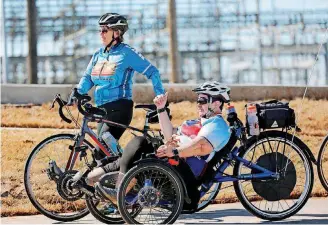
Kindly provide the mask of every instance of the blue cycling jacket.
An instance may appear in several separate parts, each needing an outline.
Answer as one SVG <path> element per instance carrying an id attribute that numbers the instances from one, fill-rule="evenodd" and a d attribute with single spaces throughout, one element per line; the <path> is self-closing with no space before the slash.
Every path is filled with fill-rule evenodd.
<path id="1" fill-rule="evenodd" d="M 132 78 L 135 71 L 144 75 L 152 81 L 155 94 L 157 95 L 165 93 L 160 77 L 159 70 L 139 53 L 128 45 L 120 42 L 117 46 L 113 46 L 108 52 L 104 53 L 104 46 L 95 52 L 86 70 L 77 87 L 78 92 L 81 94 L 86 94 L 93 86 L 97 86 L 94 93 L 95 100 L 95 104 L 99 106 L 109 102 L 115 101 L 119 99 L 132 99 Z"/>

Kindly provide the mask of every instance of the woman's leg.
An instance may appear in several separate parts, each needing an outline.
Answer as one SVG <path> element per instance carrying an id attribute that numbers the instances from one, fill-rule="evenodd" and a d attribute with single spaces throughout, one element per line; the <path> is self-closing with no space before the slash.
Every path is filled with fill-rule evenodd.
<path id="1" fill-rule="evenodd" d="M 110 121 L 111 121 L 125 125 L 130 125 L 133 115 L 133 102 L 130 100 L 122 99 L 117 101 L 109 103 L 99 107 L 105 109 L 107 113 L 106 119 Z M 97 131 L 98 129 L 98 135 L 101 137 L 104 132 L 109 131 L 113 136 L 118 141 L 126 129 L 125 128 L 121 128 L 115 127 L 105 123 L 100 123 L 102 124 L 98 124 Z"/>
<path id="2" fill-rule="evenodd" d="M 123 154 L 120 160 L 120 172 L 118 176 L 118 179 L 116 183 L 116 189 L 118 188 L 120 184 L 122 179 L 127 171 L 130 169 L 134 162 L 140 159 L 143 153 L 150 153 L 154 151 L 152 145 L 147 143 L 147 140 L 143 137 L 136 136 L 129 142 L 123 152 Z M 100 191 L 106 198 L 110 200 L 111 200 L 115 205 L 117 201 L 116 198 L 117 191 L 114 189 L 112 189 L 105 187 L 100 186 L 97 182 L 96 187 L 97 191 Z M 134 185 L 135 185 L 136 181 L 134 178 L 130 183 L 127 189 L 128 192 Z"/>
<path id="3" fill-rule="evenodd" d="M 119 123 L 126 125 L 129 125 L 131 122 L 133 114 L 133 101 L 129 100 L 122 99 L 114 102 L 108 103 L 99 107 L 105 109 L 107 113 L 106 119 L 114 122 Z M 100 177 L 106 173 L 119 170 L 119 159 L 115 161 L 101 167 L 95 169 L 89 173 L 87 181 L 89 185 L 92 185 L 99 180 Z M 118 141 L 123 134 L 125 129 L 109 126 L 105 123 L 98 123 L 97 128 L 98 137 L 101 138 L 103 133 L 109 131 L 113 136 Z M 105 154 L 96 146 L 95 159 L 99 160 L 105 157 Z"/>
<path id="4" fill-rule="evenodd" d="M 124 174 L 127 172 L 133 162 L 141 158 L 143 151 L 147 151 L 148 148 L 147 141 L 144 137 L 140 136 L 135 136 L 126 146 L 124 149 L 121 159 L 120 164 L 120 172 Z"/>
<path id="5" fill-rule="evenodd" d="M 133 101 L 124 99 L 122 99 L 117 101 L 108 103 L 101 106 L 98 108 L 104 108 L 107 113 L 105 119 L 111 121 L 122 124 L 126 125 L 130 125 L 133 115 Z M 116 140 L 118 141 L 123 134 L 126 129 L 122 128 L 115 127 L 105 123 L 98 123 L 97 126 L 97 132 L 98 136 L 102 141 L 102 136 L 105 132 L 109 131 Z M 105 154 L 98 148 L 100 147 L 96 147 L 96 152 L 95 156 L 97 160 L 104 158 Z"/>

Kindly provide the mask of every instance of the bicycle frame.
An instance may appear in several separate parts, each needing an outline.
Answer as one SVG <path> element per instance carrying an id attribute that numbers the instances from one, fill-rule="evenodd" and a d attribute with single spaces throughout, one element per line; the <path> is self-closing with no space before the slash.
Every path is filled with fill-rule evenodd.
<path id="1" fill-rule="evenodd" d="M 66 170 L 72 170 L 76 161 L 78 155 L 81 150 L 79 148 L 82 144 L 85 138 L 85 134 L 88 134 L 94 142 L 98 145 L 100 149 L 107 157 L 115 156 L 115 151 L 108 151 L 106 147 L 100 142 L 97 136 L 88 126 L 88 122 L 96 122 L 98 123 L 103 122 L 111 126 L 120 128 L 127 129 L 141 133 L 149 140 L 151 137 L 148 132 L 150 129 L 148 125 L 151 111 L 146 109 L 147 112 L 143 130 L 130 126 L 103 119 L 101 115 L 93 114 L 83 109 L 81 105 L 85 105 L 91 100 L 91 96 L 83 96 L 78 93 L 76 87 L 71 94 L 68 103 L 61 98 L 60 94 L 56 94 L 55 98 L 52 103 L 50 109 L 54 108 L 55 101 L 59 103 L 59 111 L 60 117 L 66 122 L 71 124 L 72 120 L 68 119 L 64 114 L 62 110 L 66 105 L 72 105 L 72 96 L 75 96 L 78 100 L 77 106 L 80 113 L 84 115 L 80 133 L 77 135 L 76 140 L 74 145 L 74 149 L 71 149 L 71 153 L 68 161 L 66 165 Z M 92 105 L 86 107 L 88 108 L 92 108 Z"/>
<path id="2" fill-rule="evenodd" d="M 238 156 L 240 149 L 241 148 L 235 147 L 228 155 L 227 159 L 219 166 L 217 175 L 214 177 L 213 182 L 232 182 L 240 180 L 264 179 L 272 179 L 279 178 L 279 175 L 276 173 L 268 170 L 249 161 Z M 223 176 L 224 172 L 229 165 L 229 161 L 232 161 L 230 160 L 235 160 L 244 163 L 245 166 L 251 169 L 255 169 L 261 172 L 262 173 L 250 174 L 243 174 L 236 177 L 232 176 L 224 175 Z"/>
<path id="3" fill-rule="evenodd" d="M 133 127 L 130 126 L 117 123 L 107 120 L 100 118 L 102 117 L 96 118 L 91 118 L 84 116 L 82 124 L 81 129 L 78 135 L 74 146 L 74 150 L 72 150 L 68 161 L 66 166 L 66 170 L 72 170 L 80 151 L 76 151 L 76 148 L 80 147 L 82 144 L 86 134 L 90 136 L 91 138 L 105 155 L 109 157 L 114 155 L 113 151 L 110 148 L 110 151 L 100 142 L 96 134 L 94 133 L 92 129 L 88 127 L 88 123 L 92 121 L 93 122 L 95 121 L 99 123 L 99 122 L 103 122 L 108 124 L 111 126 L 127 129 L 142 133 L 147 137 L 149 138 L 150 136 L 147 132 L 148 123 L 148 119 L 146 119 L 145 125 L 143 130 Z"/>

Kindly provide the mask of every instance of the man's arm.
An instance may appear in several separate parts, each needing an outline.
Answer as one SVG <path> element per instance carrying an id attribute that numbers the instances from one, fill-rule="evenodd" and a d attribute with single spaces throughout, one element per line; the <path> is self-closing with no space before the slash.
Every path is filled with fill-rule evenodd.
<path id="1" fill-rule="evenodd" d="M 176 132 L 170 120 L 166 110 L 163 112 L 158 114 L 160 127 L 162 132 L 164 136 L 164 140 L 167 141 L 171 140 L 172 139 L 172 135 Z"/>
<path id="2" fill-rule="evenodd" d="M 179 157 L 185 158 L 193 156 L 202 156 L 210 154 L 213 150 L 213 146 L 210 144 L 206 138 L 199 136 L 198 136 L 189 143 L 183 146 L 177 148 L 177 149 L 179 153 Z M 157 156 L 160 157 L 173 157 L 174 155 L 172 151 L 173 146 L 167 145 L 162 145 L 157 151 Z"/>
<path id="3" fill-rule="evenodd" d="M 163 111 L 158 113 L 160 127 L 162 132 L 164 136 L 164 140 L 167 141 L 171 140 L 172 139 L 172 135 L 176 133 L 177 132 L 175 128 L 173 126 L 169 118 L 169 116 L 166 110 Z M 168 93 L 163 94 L 165 95 L 162 94 L 155 97 L 154 102 L 157 108 L 157 110 L 160 110 L 164 108 L 166 104 L 167 100 Z"/>
<path id="4" fill-rule="evenodd" d="M 207 139 L 203 137 L 196 137 L 196 138 L 192 140 L 193 141 L 183 146 L 177 148 L 177 149 L 179 153 L 179 157 L 186 158 L 186 157 L 197 156 L 202 156 L 210 154 L 213 150 L 213 146 L 209 143 Z"/>
<path id="5" fill-rule="evenodd" d="M 180 157 L 202 156 L 210 154 L 214 150 L 218 151 L 224 147 L 229 140 L 230 136 L 230 132 L 228 127 L 224 120 L 217 119 L 217 120 L 202 127 L 196 138 L 192 140 L 189 144 L 184 145 L 177 148 Z M 172 151 L 173 146 L 166 145 L 162 145 L 157 151 L 157 157 L 173 157 L 174 155 Z"/>

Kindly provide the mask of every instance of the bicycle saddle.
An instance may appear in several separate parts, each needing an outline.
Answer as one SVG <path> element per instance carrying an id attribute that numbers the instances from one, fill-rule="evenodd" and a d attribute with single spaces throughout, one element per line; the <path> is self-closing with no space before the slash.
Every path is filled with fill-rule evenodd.
<path id="1" fill-rule="evenodd" d="M 155 104 L 140 104 L 135 106 L 136 109 L 139 108 L 147 109 L 152 110 L 156 110 L 157 108 Z"/>

